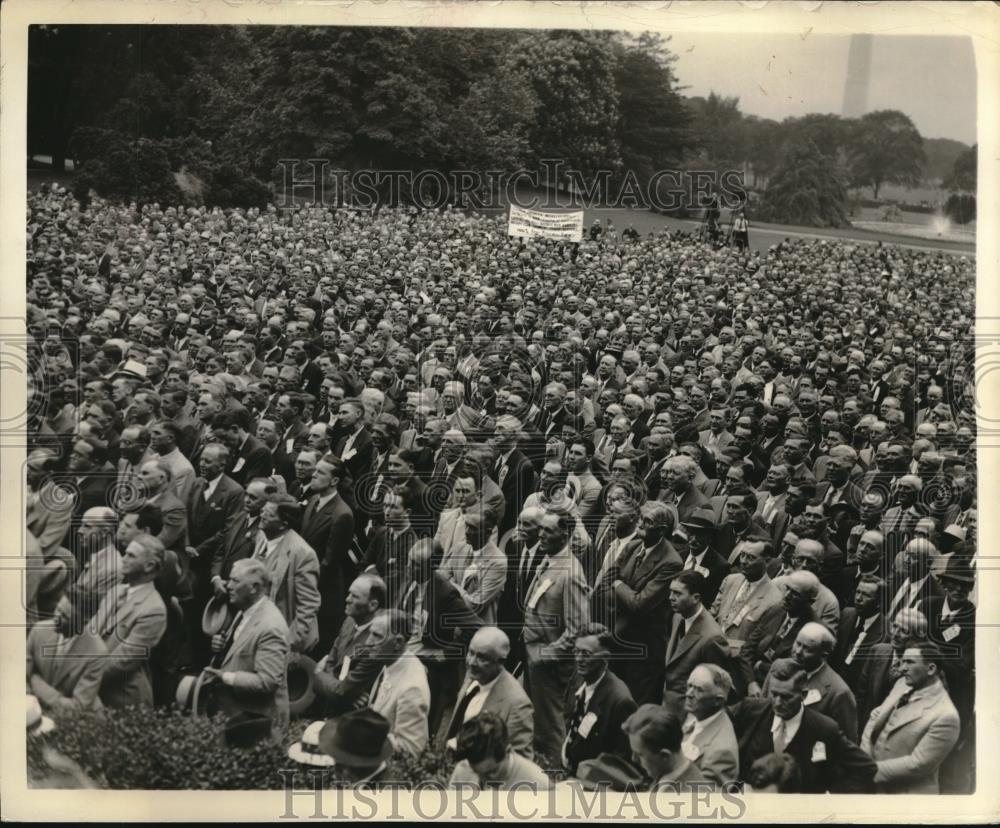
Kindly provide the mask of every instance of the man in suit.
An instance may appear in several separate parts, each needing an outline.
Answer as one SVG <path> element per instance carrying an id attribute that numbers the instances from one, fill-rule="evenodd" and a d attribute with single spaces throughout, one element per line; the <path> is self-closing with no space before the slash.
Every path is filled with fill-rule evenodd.
<path id="1" fill-rule="evenodd" d="M 216 439 L 226 444 L 230 451 L 230 458 L 225 470 L 226 475 L 245 489 L 250 480 L 260 477 L 269 477 L 273 471 L 271 454 L 267 446 L 250 432 L 249 414 L 244 408 L 233 413 L 223 412 L 216 415 L 212 422 L 213 433 Z"/>
<path id="2" fill-rule="evenodd" d="M 732 723 L 726 712 L 725 707 L 733 688 L 733 683 L 728 671 L 716 664 L 699 664 L 688 677 L 685 699 L 686 720 L 683 725 L 682 751 L 689 760 L 695 763 L 704 775 L 715 784 L 720 786 L 739 780 L 739 749 Z"/>
<path id="3" fill-rule="evenodd" d="M 366 657 L 363 653 L 367 646 L 373 620 L 386 606 L 387 593 L 384 581 L 376 574 L 366 573 L 357 577 L 348 588 L 345 608 L 346 616 L 329 652 L 318 662 L 315 671 L 315 687 L 324 718 L 335 717 L 361 706 L 367 701 L 370 690 L 381 668 L 375 660 Z"/>
<path id="4" fill-rule="evenodd" d="M 468 607 L 486 626 L 495 624 L 497 616 L 497 602 L 507 580 L 507 559 L 505 554 L 498 549 L 492 539 L 494 528 L 491 512 L 474 512 L 464 517 L 465 543 L 442 567 L 442 573 L 450 578 Z"/>
<path id="5" fill-rule="evenodd" d="M 629 740 L 630 752 L 652 781 L 651 791 L 685 794 L 695 791 L 706 791 L 712 789 L 712 784 L 699 767 L 684 755 L 682 721 L 678 707 L 668 707 L 652 704 L 643 704 L 624 723 L 623 728 Z"/>
<path id="6" fill-rule="evenodd" d="M 921 611 L 913 609 L 902 609 L 891 621 L 889 631 L 889 641 L 873 645 L 863 663 L 856 684 L 855 695 L 858 709 L 860 728 L 865 727 L 873 710 L 884 701 L 902 674 L 901 666 L 902 656 L 908 643 L 913 640 L 926 640 L 929 632 L 928 620 Z"/>
<path id="7" fill-rule="evenodd" d="M 505 506 L 503 519 L 498 526 L 498 531 L 501 538 L 513 529 L 525 501 L 532 490 L 534 470 L 530 461 L 517 446 L 522 437 L 522 422 L 514 416 L 506 415 L 497 418 L 493 440 L 498 456 L 493 469 L 492 477 L 499 486 L 503 495 Z"/>
<path id="8" fill-rule="evenodd" d="M 817 619 L 812 608 L 819 586 L 819 580 L 812 572 L 796 571 L 785 577 L 782 588 L 784 593 L 781 603 L 772 606 L 762 614 L 743 647 L 736 662 L 738 689 L 754 698 L 760 695 L 760 686 L 775 659 L 789 657 L 798 631 L 807 623 Z"/>
<path id="9" fill-rule="evenodd" d="M 676 704 L 685 693 L 689 674 L 698 664 L 711 663 L 727 666 L 729 662 L 729 646 L 716 621 L 705 608 L 702 599 L 705 579 L 698 571 L 688 570 L 679 573 L 671 580 L 669 598 L 672 611 L 671 631 L 666 650 L 664 694 L 664 705 Z"/>
<path id="10" fill-rule="evenodd" d="M 103 599 L 94 618 L 94 628 L 108 650 L 100 690 L 101 701 L 108 707 L 150 706 L 154 703 L 149 671 L 149 652 L 158 644 L 166 629 L 167 613 L 163 600 L 155 588 L 154 581 L 163 565 L 164 545 L 150 535 L 139 535 L 128 545 L 121 563 L 123 583 L 112 588 Z"/>
<path id="11" fill-rule="evenodd" d="M 877 769 L 874 780 L 878 791 L 884 793 L 939 794 L 939 769 L 958 741 L 960 729 L 959 716 L 941 680 L 943 659 L 941 652 L 933 642 L 908 642 L 902 655 L 900 666 L 901 677 L 881 706 L 872 711 L 861 740 L 861 747 L 876 761 Z"/>
<path id="12" fill-rule="evenodd" d="M 314 493 L 304 510 L 300 534 L 304 541 L 318 556 L 320 565 L 319 586 L 321 601 L 318 618 L 319 630 L 318 652 L 328 652 L 344 617 L 344 604 L 348 586 L 353 581 L 360 564 L 360 557 L 355 546 L 355 522 L 353 512 L 338 491 L 347 470 L 344 463 L 337 455 L 326 455 L 316 464 L 310 488 Z"/>
<path id="13" fill-rule="evenodd" d="M 903 551 L 903 568 L 890 583 L 887 616 L 894 617 L 902 609 L 916 608 L 918 603 L 932 597 L 940 597 L 943 593 L 937 581 L 931 574 L 931 557 L 937 555 L 937 550 L 928 539 L 916 538 L 908 543 Z"/>
<path id="14" fill-rule="evenodd" d="M 669 458 L 675 454 L 673 432 L 659 431 L 650 434 L 646 440 L 646 456 L 640 466 L 639 471 L 648 499 L 655 499 L 659 497 L 662 478 L 662 468 Z"/>
<path id="15" fill-rule="evenodd" d="M 754 510 L 757 504 L 757 498 L 753 493 L 735 494 L 726 498 L 723 514 L 724 522 L 718 529 L 713 546 L 729 564 L 737 564 L 736 548 L 741 542 L 758 541 L 772 543 L 772 534 L 754 520 Z"/>
<path id="16" fill-rule="evenodd" d="M 840 728 L 835 721 L 803 704 L 807 692 L 805 671 L 794 659 L 780 658 L 772 664 L 768 678 L 769 695 L 765 698 L 745 698 L 729 710 L 739 741 L 741 778 L 747 782 L 749 772 L 756 760 L 771 753 L 788 753 L 796 761 L 801 777 L 801 793 L 858 793 L 871 791 L 876 765 Z"/>
<path id="17" fill-rule="evenodd" d="M 295 476 L 294 459 L 299 452 L 305 450 L 309 433 L 304 421 L 306 409 L 306 397 L 300 393 L 292 392 L 280 395 L 277 402 L 278 419 L 280 423 L 281 436 L 273 455 L 275 472 L 283 476 L 287 484 L 291 485 Z"/>
<path id="18" fill-rule="evenodd" d="M 574 668 L 572 648 L 581 628 L 589 622 L 589 607 L 587 586 L 580 563 L 569 548 L 571 521 L 568 515 L 549 512 L 542 519 L 539 533 L 541 548 L 547 555 L 536 571 L 526 602 L 523 634 L 526 657 L 525 685 L 535 711 L 535 747 L 540 756 L 557 757 L 565 737 L 565 723 L 563 713 L 565 698 Z"/>
<path id="19" fill-rule="evenodd" d="M 192 641 L 207 644 L 201 634 L 201 609 L 212 594 L 212 564 L 223 541 L 241 515 L 245 494 L 243 488 L 223 472 L 229 464 L 230 451 L 223 443 L 206 444 L 199 457 L 200 474 L 191 490 L 187 504 L 188 528 L 188 541 L 187 556 L 190 566 L 191 586 L 195 600 L 188 618 Z M 206 664 L 210 657 L 206 648 L 201 654 L 205 657 L 198 662 Z"/>
<path id="20" fill-rule="evenodd" d="M 728 410 L 724 408 L 717 408 L 710 411 L 709 418 L 709 428 L 699 432 L 698 439 L 699 444 L 710 450 L 717 457 L 721 456 L 723 451 L 736 439 L 727 427 L 728 417 Z"/>
<path id="21" fill-rule="evenodd" d="M 429 728 L 432 735 L 436 734 L 445 710 L 454 702 L 461 682 L 461 670 L 465 645 L 481 625 L 480 619 L 470 610 L 452 582 L 440 572 L 442 552 L 439 542 L 422 537 L 410 550 L 406 582 L 402 590 L 397 608 L 414 617 L 414 625 L 408 647 L 425 665 L 431 690 L 431 707 L 429 713 Z"/>
<path id="22" fill-rule="evenodd" d="M 412 450 L 398 450 L 391 453 L 388 460 L 387 475 L 394 491 L 402 497 L 405 508 L 409 511 L 411 524 L 415 533 L 421 537 L 429 537 L 434 534 L 437 517 L 428 502 L 427 486 L 416 473 L 416 464 L 419 458 L 419 453 Z"/>
<path id="23" fill-rule="evenodd" d="M 724 579 L 711 610 L 729 643 L 731 655 L 736 656 L 765 612 L 782 601 L 782 593 L 766 574 L 767 558 L 765 554 L 768 545 L 759 541 L 742 542 L 737 548 L 739 571 L 729 575 Z"/>
<path id="24" fill-rule="evenodd" d="M 446 567 L 450 566 L 452 561 L 461 562 L 467 554 L 465 525 L 466 517 L 486 510 L 479 496 L 480 482 L 474 471 L 467 475 L 464 470 L 459 472 L 454 481 L 451 501 L 454 506 L 441 511 L 434 537 L 441 545 L 444 552 L 444 562 Z"/>
<path id="25" fill-rule="evenodd" d="M 162 529 L 158 537 L 165 547 L 177 553 L 181 563 L 182 571 L 188 594 L 190 593 L 190 565 L 189 554 L 186 550 L 188 521 L 185 503 L 177 496 L 171 486 L 170 469 L 160 459 L 144 464 L 140 470 L 139 479 L 146 496 L 144 503 L 156 506 L 160 510 L 162 518 Z"/>
<path id="26" fill-rule="evenodd" d="M 260 531 L 252 559 L 263 562 L 269 573 L 270 589 L 268 596 L 282 614 L 288 627 L 289 647 L 292 652 L 308 652 L 319 643 L 318 616 L 321 600 L 319 589 L 319 562 L 316 554 L 295 529 L 301 526 L 302 509 L 291 495 L 274 494 L 260 511 Z"/>
<path id="27" fill-rule="evenodd" d="M 107 647 L 88 622 L 91 597 L 85 590 L 72 589 L 61 597 L 56 605 L 54 617 L 35 624 L 28 634 L 26 649 L 27 661 L 27 684 L 29 692 L 37 697 L 44 711 L 59 713 L 73 713 L 98 709 L 100 704 L 98 695 L 108 651 Z"/>
<path id="28" fill-rule="evenodd" d="M 636 539 L 619 549 L 618 553 L 596 583 L 591 599 L 592 617 L 603 619 L 614 634 L 617 666 L 634 699 L 639 703 L 660 699 L 662 694 L 664 661 L 668 636 L 669 611 L 668 604 L 671 580 L 683 569 L 680 557 L 666 536 L 673 522 L 669 507 L 659 501 L 650 501 L 641 506 L 639 524 L 635 532 Z"/>
<path id="29" fill-rule="evenodd" d="M 827 466 L 827 479 L 817 483 L 816 498 L 824 507 L 824 512 L 829 515 L 832 507 L 840 503 L 846 503 L 860 514 L 863 492 L 861 488 L 851 478 L 851 473 L 857 462 L 857 453 L 850 446 L 839 446 L 830 450 Z"/>
<path id="30" fill-rule="evenodd" d="M 545 511 L 537 507 L 525 507 L 519 514 L 513 537 L 507 542 L 506 552 L 508 560 L 507 581 L 498 605 L 498 625 L 516 642 L 507 666 L 512 668 L 519 662 L 524 661 L 521 634 L 528 589 L 533 581 L 535 572 L 546 556 L 540 547 L 539 528 Z"/>
<path id="31" fill-rule="evenodd" d="M 519 683 L 504 667 L 510 651 L 510 641 L 507 635 L 497 627 L 480 627 L 472 637 L 466 658 L 466 679 L 457 696 L 457 700 L 446 733 L 447 747 L 455 747 L 458 734 L 464 723 L 484 712 L 496 715 L 505 723 L 511 748 L 517 753 L 529 759 L 533 758 L 534 719 L 531 701 Z"/>
<path id="32" fill-rule="evenodd" d="M 365 412 L 363 402 L 354 398 L 344 400 L 340 405 L 338 422 L 344 427 L 346 434 L 336 443 L 333 454 L 342 459 L 351 478 L 356 481 L 361 479 L 371 468 L 374 449 L 370 433 L 365 427 L 364 418 Z"/>
<path id="33" fill-rule="evenodd" d="M 882 609 L 882 604 L 886 589 L 884 580 L 876 576 L 864 575 L 856 587 L 853 605 L 842 609 L 837 644 L 831 662 L 854 692 L 862 668 L 874 645 L 881 643 L 887 638 Z"/>
<path id="34" fill-rule="evenodd" d="M 760 491 L 756 495 L 758 503 L 755 515 L 764 526 L 772 526 L 776 514 L 785 510 L 785 502 L 790 481 L 790 471 L 787 465 L 780 464 L 772 464 L 768 469 L 765 479 Z"/>
<path id="35" fill-rule="evenodd" d="M 260 511 L 271 495 L 277 494 L 277 486 L 268 478 L 255 478 L 249 482 L 243 495 L 241 509 L 214 551 L 210 565 L 210 581 L 214 596 L 225 597 L 229 594 L 226 586 L 232 565 L 236 560 L 251 557 L 256 550 Z"/>
<path id="36" fill-rule="evenodd" d="M 206 668 L 205 673 L 213 679 L 212 692 L 227 714 L 251 713 L 271 719 L 273 732 L 276 736 L 281 733 L 289 718 L 289 703 L 286 673 L 289 650 L 289 631 L 283 616 L 268 596 L 271 589 L 268 568 L 262 561 L 244 558 L 233 565 L 228 585 L 231 605 L 238 613 L 229 633 L 214 636 L 210 645 L 215 653 L 224 653 L 220 666 Z"/>
<path id="37" fill-rule="evenodd" d="M 690 517 L 681 521 L 681 533 L 688 535 L 687 554 L 682 565 L 685 571 L 694 571 L 700 574 L 704 580 L 703 603 L 709 607 L 713 604 L 723 580 L 730 572 L 730 563 L 714 549 L 712 545 L 719 531 L 713 510 L 709 507 L 696 509 Z"/>
<path id="38" fill-rule="evenodd" d="M 425 668 L 415 654 L 406 649 L 412 633 L 413 617 L 399 610 L 387 610 L 378 614 L 371 623 L 367 646 L 370 650 L 370 656 L 381 668 L 372 687 L 369 706 L 391 724 L 388 738 L 394 751 L 416 759 L 428 745 L 428 716 L 431 698 Z"/>
<path id="39" fill-rule="evenodd" d="M 375 527 L 368 539 L 367 547 L 362 566 L 365 572 L 375 572 L 385 580 L 388 594 L 388 606 L 394 606 L 398 601 L 410 549 L 417 542 L 417 536 L 410 523 L 410 514 L 403 501 L 403 497 L 391 489 L 382 496 L 383 523 Z"/>
<path id="40" fill-rule="evenodd" d="M 65 481 L 73 487 L 74 494 L 73 498 L 72 525 L 77 525 L 85 512 L 92 508 L 111 505 L 108 498 L 109 491 L 115 482 L 116 473 L 107 460 L 107 443 L 90 436 L 78 438 L 72 445 L 67 468 L 69 476 Z M 64 546 L 71 547 L 70 536 L 73 528 L 68 528 Z"/>
<path id="41" fill-rule="evenodd" d="M 794 571 L 806 571 L 820 578 L 825 553 L 822 543 L 817 540 L 804 538 L 797 541 L 791 558 Z M 812 608 L 818 620 L 836 634 L 840 618 L 840 606 L 835 594 L 824 584 L 820 582 Z M 777 577 L 774 582 L 781 587 L 784 583 L 785 577 Z"/>
<path id="42" fill-rule="evenodd" d="M 95 606 L 121 578 L 120 567 L 121 557 L 116 546 L 115 537 L 118 519 L 114 510 L 107 506 L 92 508 L 83 514 L 78 534 L 80 540 L 79 549 L 83 562 L 83 566 L 75 582 L 76 588 L 91 596 L 91 606 Z"/>
<path id="43" fill-rule="evenodd" d="M 681 455 L 668 459 L 662 469 L 663 485 L 659 499 L 664 502 L 674 506 L 681 522 L 688 521 L 697 509 L 711 506 L 710 500 L 698 488 L 694 482 L 698 467 L 695 461 L 685 455 Z"/>
<path id="44" fill-rule="evenodd" d="M 514 751 L 509 742 L 505 723 L 501 717 L 488 711 L 479 714 L 463 724 L 457 736 L 455 757 L 458 761 L 449 780 L 449 787 L 465 789 L 521 790 L 542 791 L 549 790 L 552 785 L 544 771 L 528 758 Z"/>
<path id="45" fill-rule="evenodd" d="M 603 753 L 615 754 L 626 760 L 631 756 L 628 741 L 622 728 L 624 721 L 635 711 L 637 706 L 624 682 L 609 669 L 609 658 L 612 652 L 613 636 L 607 628 L 599 624 L 590 624 L 575 641 L 575 660 L 581 683 L 572 695 L 566 712 L 567 734 L 562 750 L 563 765 L 570 775 L 575 775 L 580 761 L 594 759 Z"/>
<path id="46" fill-rule="evenodd" d="M 835 720 L 845 734 L 857 733 L 858 723 L 856 702 L 852 692 L 841 677 L 830 667 L 827 660 L 835 645 L 835 638 L 827 628 L 817 622 L 810 622 L 803 626 L 797 635 L 792 648 L 792 657 L 807 672 L 805 704 Z M 763 696 L 769 692 L 766 679 L 762 689 Z"/>
<path id="47" fill-rule="evenodd" d="M 585 438 L 571 439 L 567 442 L 564 463 L 569 472 L 568 482 L 576 491 L 576 501 L 580 516 L 589 532 L 593 532 L 599 522 L 603 506 L 600 500 L 602 486 L 590 469 L 594 455 L 593 443 Z"/>

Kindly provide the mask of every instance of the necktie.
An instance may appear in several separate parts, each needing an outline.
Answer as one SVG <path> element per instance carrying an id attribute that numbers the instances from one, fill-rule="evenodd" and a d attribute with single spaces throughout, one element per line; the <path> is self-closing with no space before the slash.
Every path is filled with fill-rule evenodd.
<path id="1" fill-rule="evenodd" d="M 776 642 L 778 642 L 785 638 L 792 628 L 794 624 L 794 619 L 790 616 L 786 615 L 786 619 L 779 630 L 778 634 L 776 637 Z"/>
<path id="2" fill-rule="evenodd" d="M 734 619 L 738 618 L 745 603 L 750 590 L 750 585 L 748 581 L 744 580 L 734 599 L 733 603 L 731 607 L 726 626 L 734 623 Z"/>
<path id="3" fill-rule="evenodd" d="M 910 581 L 908 577 L 897 592 L 895 596 L 887 618 L 893 619 L 899 610 L 908 604 L 908 596 L 910 592 Z"/>
<path id="4" fill-rule="evenodd" d="M 456 708 L 446 738 L 450 739 L 455 737 L 464 722 L 465 714 L 473 698 L 479 693 L 480 689 L 479 684 L 474 682 L 469 688 L 464 696 Z"/>
<path id="5" fill-rule="evenodd" d="M 881 718 L 880 722 L 874 726 L 870 739 L 871 744 L 875 745 L 886 726 L 896 711 L 908 704 L 914 692 L 912 688 L 902 694 L 896 702 L 888 715 Z"/>
<path id="6" fill-rule="evenodd" d="M 373 704 L 376 699 L 383 682 L 385 674 L 384 668 L 379 674 L 374 683 L 369 694 L 369 708 Z"/>
<path id="7" fill-rule="evenodd" d="M 686 719 L 682 727 L 683 736 L 685 741 L 689 739 L 695 728 L 696 720 L 691 714 Z"/>
<path id="8" fill-rule="evenodd" d="M 777 728 L 773 733 L 774 749 L 774 753 L 783 753 L 787 745 L 786 734 L 786 728 L 787 724 L 786 720 L 779 718 Z"/>
<path id="9" fill-rule="evenodd" d="M 267 556 L 267 540 L 262 536 L 257 539 L 257 546 L 254 554 L 254 558 L 261 561 L 265 560 Z"/>

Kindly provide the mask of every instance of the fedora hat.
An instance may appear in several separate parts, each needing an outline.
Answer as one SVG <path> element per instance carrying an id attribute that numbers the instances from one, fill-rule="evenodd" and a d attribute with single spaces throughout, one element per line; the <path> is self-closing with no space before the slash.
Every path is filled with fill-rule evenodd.
<path id="1" fill-rule="evenodd" d="M 376 767 L 392 755 L 393 749 L 388 737 L 390 726 L 388 721 L 380 714 L 369 708 L 347 713 L 337 719 L 328 720 L 320 730 L 318 740 L 320 749 L 338 764 L 361 768 Z"/>
<path id="2" fill-rule="evenodd" d="M 971 585 L 975 583 L 975 573 L 970 564 L 969 560 L 964 556 L 953 554 L 947 557 L 947 561 L 944 567 L 938 574 L 938 579 L 955 581 L 966 584 Z"/>
<path id="3" fill-rule="evenodd" d="M 202 624 L 202 629 L 205 635 L 212 636 L 219 634 L 226 629 L 231 620 L 231 611 L 227 597 L 213 596 L 206 605 L 203 613 Z"/>
<path id="4" fill-rule="evenodd" d="M 289 659 L 286 678 L 289 697 L 289 711 L 291 715 L 296 716 L 305 712 L 313 703 L 316 697 L 314 682 L 314 672 L 317 665 L 313 659 L 302 653 L 292 653 Z"/>
<path id="5" fill-rule="evenodd" d="M 607 786 L 613 791 L 620 792 L 638 788 L 643 785 L 644 777 L 642 773 L 624 759 L 614 754 L 605 752 L 594 759 L 585 760 L 579 763 L 577 771 L 577 778 L 583 782 L 583 787 L 588 790 L 596 790 L 603 786 Z"/>
<path id="6" fill-rule="evenodd" d="M 334 759 L 320 748 L 319 741 L 319 734 L 327 722 L 320 720 L 309 724 L 304 731 L 299 741 L 292 744 L 287 751 L 288 758 L 297 763 L 319 767 L 331 767 L 336 764 Z"/>
<path id="7" fill-rule="evenodd" d="M 717 525 L 714 513 L 711 508 L 700 508 L 695 510 L 687 520 L 681 522 L 681 526 L 691 531 L 700 531 L 713 532 L 717 529 Z"/>

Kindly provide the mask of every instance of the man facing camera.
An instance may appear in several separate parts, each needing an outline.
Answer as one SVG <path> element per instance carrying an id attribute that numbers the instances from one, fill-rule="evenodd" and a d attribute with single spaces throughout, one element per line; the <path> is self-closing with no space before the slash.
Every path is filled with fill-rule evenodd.
<path id="1" fill-rule="evenodd" d="M 772 664 L 767 678 L 768 694 L 766 698 L 746 698 L 728 710 L 738 736 L 740 772 L 744 782 L 757 759 L 772 753 L 788 753 L 797 761 L 802 777 L 801 793 L 854 793 L 871 791 L 876 765 L 841 729 L 835 721 L 803 704 L 807 693 L 807 672 L 796 660 L 782 657 Z"/>

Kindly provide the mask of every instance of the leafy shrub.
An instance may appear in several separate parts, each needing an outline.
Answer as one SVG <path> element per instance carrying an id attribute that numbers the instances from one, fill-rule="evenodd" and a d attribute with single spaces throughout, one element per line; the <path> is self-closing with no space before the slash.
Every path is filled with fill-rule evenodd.
<path id="1" fill-rule="evenodd" d="M 294 769 L 300 773 L 295 778 L 297 787 L 311 785 L 310 769 L 299 766 L 287 758 L 287 746 L 299 739 L 307 723 L 293 721 L 280 745 L 268 741 L 243 750 L 226 746 L 222 718 L 196 719 L 175 708 L 165 709 L 130 709 L 55 716 L 56 729 L 47 735 L 28 736 L 27 745 L 28 782 L 38 787 L 63 787 L 46 753 L 53 749 L 76 764 L 96 787 L 115 789 L 203 790 L 283 790 L 285 775 Z M 416 759 L 399 755 L 390 760 L 386 780 L 409 785 L 430 781 L 446 785 L 455 763 L 441 752 L 427 751 Z M 322 775 L 322 785 L 332 788 L 343 783 L 334 768 Z"/>

